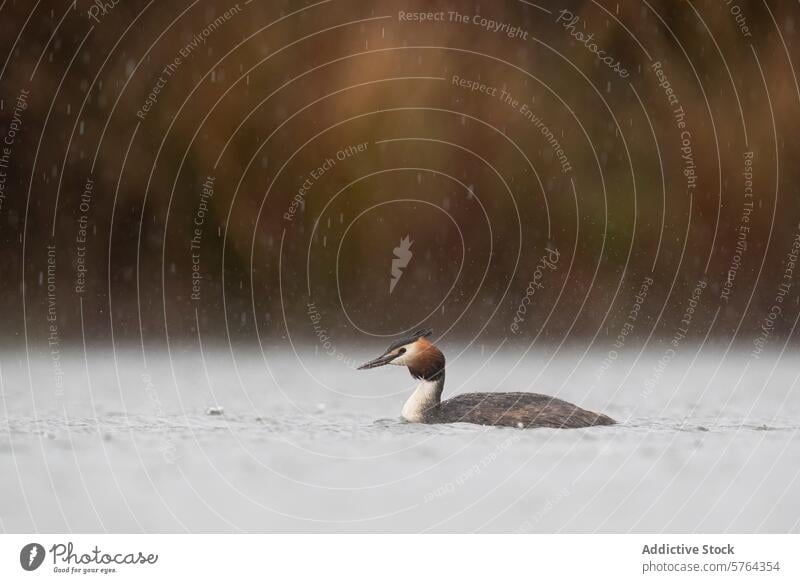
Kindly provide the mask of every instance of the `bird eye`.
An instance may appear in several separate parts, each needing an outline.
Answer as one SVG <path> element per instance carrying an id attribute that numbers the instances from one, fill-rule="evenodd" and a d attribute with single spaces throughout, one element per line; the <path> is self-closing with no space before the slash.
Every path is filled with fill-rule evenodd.
<path id="1" fill-rule="evenodd" d="M 405 353 L 406 352 L 406 348 L 404 347 L 402 348 L 400 348 L 398 352 L 398 355 L 401 355 Z"/>

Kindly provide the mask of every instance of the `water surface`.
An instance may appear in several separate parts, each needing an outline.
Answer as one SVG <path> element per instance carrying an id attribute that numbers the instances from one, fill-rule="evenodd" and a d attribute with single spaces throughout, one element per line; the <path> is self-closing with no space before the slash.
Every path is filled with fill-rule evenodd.
<path id="1" fill-rule="evenodd" d="M 32 355 L 30 373 L 24 353 L 3 358 L 0 430 L 0 527 L 6 531 L 289 531 L 716 532 L 797 532 L 800 518 L 799 359 L 771 356 L 748 362 L 747 355 L 711 351 L 675 359 L 652 383 L 661 353 L 624 355 L 609 368 L 602 366 L 603 355 L 527 355 L 511 354 L 488 359 L 479 351 L 449 360 L 446 394 L 476 390 L 532 390 L 552 394 L 619 419 L 618 426 L 571 430 L 493 428 L 464 424 L 424 426 L 400 422 L 397 415 L 414 382 L 399 368 L 360 372 L 308 349 L 300 362 L 293 352 L 237 353 L 235 361 L 227 349 L 210 349 L 204 361 L 192 353 L 150 356 L 145 364 L 137 351 L 74 354 L 64 358 L 64 390 L 57 389 L 47 355 Z"/>

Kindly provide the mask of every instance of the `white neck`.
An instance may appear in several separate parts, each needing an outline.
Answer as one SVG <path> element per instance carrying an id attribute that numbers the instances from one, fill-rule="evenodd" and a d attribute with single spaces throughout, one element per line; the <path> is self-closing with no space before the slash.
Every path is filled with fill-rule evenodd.
<path id="1" fill-rule="evenodd" d="M 430 381 L 422 379 L 417 386 L 413 393 L 404 405 L 401 414 L 404 419 L 410 422 L 417 423 L 424 422 L 425 411 L 440 403 L 444 382 L 444 374 L 442 373 L 436 380 Z"/>

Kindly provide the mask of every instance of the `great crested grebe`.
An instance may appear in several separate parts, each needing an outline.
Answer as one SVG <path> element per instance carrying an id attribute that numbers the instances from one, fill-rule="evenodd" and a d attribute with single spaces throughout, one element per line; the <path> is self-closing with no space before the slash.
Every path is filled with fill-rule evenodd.
<path id="1" fill-rule="evenodd" d="M 382 355 L 360 366 L 358 370 L 369 369 L 389 364 L 407 367 L 412 376 L 420 381 L 417 387 L 402 409 L 402 417 L 409 422 L 430 424 L 463 422 L 483 425 L 506 426 L 522 428 L 540 427 L 561 428 L 575 428 L 615 424 L 614 420 L 605 415 L 585 410 L 559 399 L 539 394 L 523 392 L 489 393 L 471 393 L 458 395 L 445 401 L 441 400 L 445 376 L 445 356 L 427 337 L 433 333 L 430 329 L 418 330 L 411 336 L 392 343 Z"/>

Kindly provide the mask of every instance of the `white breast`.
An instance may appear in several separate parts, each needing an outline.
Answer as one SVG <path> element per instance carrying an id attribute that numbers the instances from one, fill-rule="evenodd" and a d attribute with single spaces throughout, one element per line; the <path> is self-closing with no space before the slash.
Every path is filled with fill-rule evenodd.
<path id="1" fill-rule="evenodd" d="M 416 423 L 420 423 L 424 421 L 424 412 L 431 407 L 435 406 L 439 402 L 441 393 L 440 381 L 433 381 L 421 380 L 412 394 L 403 406 L 401 414 L 404 419 L 410 422 Z"/>

